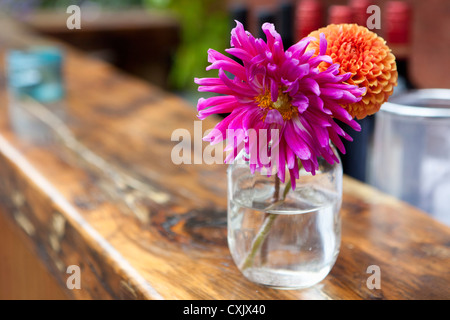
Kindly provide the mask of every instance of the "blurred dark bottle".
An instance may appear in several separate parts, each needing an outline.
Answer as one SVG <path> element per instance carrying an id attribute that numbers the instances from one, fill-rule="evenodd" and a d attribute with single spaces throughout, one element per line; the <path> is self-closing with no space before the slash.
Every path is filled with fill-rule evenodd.
<path id="1" fill-rule="evenodd" d="M 276 26 L 283 40 L 283 45 L 285 49 L 291 46 L 294 42 L 294 6 L 292 2 L 284 2 L 280 4 L 277 16 Z"/>
<path id="2" fill-rule="evenodd" d="M 340 122 L 340 126 L 351 135 L 354 141 L 351 142 L 344 140 L 343 143 L 346 150 L 345 154 L 340 153 L 344 173 L 354 178 L 364 182 L 367 182 L 367 175 L 368 147 L 370 143 L 372 133 L 373 117 L 369 117 L 356 121 L 361 125 L 362 129 L 360 132 L 356 132 L 347 125 Z M 355 17 L 353 14 L 353 8 L 349 5 L 333 5 L 329 7 L 328 14 L 328 24 L 355 23 Z"/>
<path id="3" fill-rule="evenodd" d="M 317 0 L 302 0 L 298 2 L 295 12 L 295 41 L 298 41 L 307 36 L 312 32 L 324 26 L 324 21 L 323 6 L 321 1 Z"/>
<path id="4" fill-rule="evenodd" d="M 259 38 L 266 39 L 266 37 L 264 33 L 261 28 L 262 25 L 267 22 L 268 23 L 275 23 L 276 19 L 276 17 L 273 11 L 267 8 L 261 8 L 257 13 L 257 24 L 258 36 Z"/>
<path id="5" fill-rule="evenodd" d="M 234 28 L 236 25 L 235 20 L 236 20 L 243 24 L 245 30 L 248 30 L 248 16 L 249 12 L 247 7 L 246 6 L 242 4 L 237 4 L 239 5 L 234 5 L 229 8 L 229 13 L 231 25 L 231 28 Z"/>
<path id="6" fill-rule="evenodd" d="M 352 10 L 349 6 L 343 5 L 331 5 L 329 8 L 329 12 L 328 23 L 331 24 L 351 23 L 353 22 L 352 15 Z"/>
<path id="7" fill-rule="evenodd" d="M 392 49 L 396 57 L 397 68 L 399 77 L 397 91 L 414 89 L 415 87 L 411 79 L 409 71 L 410 36 L 412 11 L 411 7 L 407 2 L 401 1 L 390 1 L 386 3 L 385 14 L 385 39 L 387 43 Z"/>
<path id="8" fill-rule="evenodd" d="M 247 6 L 243 4 L 233 4 L 235 5 L 231 5 L 228 9 L 230 24 L 230 30 L 236 27 L 236 22 L 234 21 L 239 21 L 243 26 L 245 30 L 248 30 L 249 22 L 248 24 L 249 14 L 249 10 Z M 242 64 L 242 61 L 238 58 L 232 55 L 229 55 L 232 59 L 241 64 Z M 218 115 L 223 118 L 227 117 L 230 113 L 222 113 Z M 230 77 L 234 77 L 233 75 L 229 74 Z M 229 41 L 226 45 L 227 46 L 229 45 Z"/>
<path id="9" fill-rule="evenodd" d="M 230 24 L 230 30 L 236 27 L 236 21 L 239 21 L 243 26 L 245 30 L 248 30 L 248 20 L 249 12 L 248 7 L 242 4 L 235 4 L 228 8 Z M 232 59 L 240 63 L 242 63 L 240 59 L 234 56 L 231 56 Z M 224 114 L 225 116 L 229 114 Z"/>

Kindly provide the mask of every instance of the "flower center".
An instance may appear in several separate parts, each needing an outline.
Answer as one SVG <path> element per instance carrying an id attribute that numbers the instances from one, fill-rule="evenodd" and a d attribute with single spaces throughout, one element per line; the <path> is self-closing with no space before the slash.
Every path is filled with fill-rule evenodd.
<path id="1" fill-rule="evenodd" d="M 272 101 L 270 91 L 267 90 L 267 92 L 256 97 L 255 100 L 260 108 L 265 109 L 268 111 L 272 109 L 277 109 L 285 121 L 290 120 L 294 114 L 298 112 L 297 108 L 291 104 L 292 98 L 287 94 L 283 92 L 283 88 L 279 88 L 278 97 L 277 101 L 274 102 Z M 265 120 L 267 112 L 263 115 L 263 120 Z"/>

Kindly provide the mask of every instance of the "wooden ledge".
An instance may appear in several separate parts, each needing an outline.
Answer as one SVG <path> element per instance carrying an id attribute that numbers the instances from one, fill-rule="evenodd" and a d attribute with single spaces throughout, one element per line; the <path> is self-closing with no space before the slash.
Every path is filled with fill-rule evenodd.
<path id="1" fill-rule="evenodd" d="M 172 149 L 171 134 L 175 129 L 184 128 L 193 134 L 194 108 L 181 99 L 121 73 L 108 65 L 88 58 L 68 48 L 65 69 L 68 93 L 65 102 L 57 106 L 45 106 L 31 102 L 22 106 L 23 116 L 13 121 L 3 80 L 0 98 L 0 214 L 14 225 L 14 229 L 53 276 L 67 297 L 78 299 L 407 299 L 444 299 L 450 296 L 448 267 L 450 263 L 450 229 L 419 211 L 348 177 L 344 177 L 343 226 L 341 252 L 331 274 L 317 286 L 303 290 L 283 291 L 266 288 L 249 282 L 241 275 L 231 259 L 226 242 L 226 167 L 222 165 L 174 165 L 170 159 Z M 81 290 L 69 290 L 66 286 L 68 265 L 78 265 L 81 269 Z M 381 289 L 368 289 L 366 268 L 377 264 L 381 270 Z M 19 38 L 10 39 L 0 27 L 0 41 L 6 48 L 15 46 Z M 203 123 L 203 131 L 214 126 L 215 120 Z M 65 109 L 63 118 L 56 116 L 59 107 Z"/>

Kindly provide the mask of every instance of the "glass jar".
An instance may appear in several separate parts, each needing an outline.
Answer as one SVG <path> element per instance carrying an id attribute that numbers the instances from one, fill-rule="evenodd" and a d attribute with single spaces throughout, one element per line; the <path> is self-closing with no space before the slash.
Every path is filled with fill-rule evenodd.
<path id="1" fill-rule="evenodd" d="M 418 89 L 394 96 L 389 102 L 384 103 L 380 110 L 375 116 L 374 141 L 370 159 L 374 160 L 369 163 L 369 183 L 378 189 L 421 209 L 439 221 L 450 226 L 449 198 L 450 194 L 450 89 Z"/>
<path id="2" fill-rule="evenodd" d="M 252 175 L 248 163 L 236 161 L 228 167 L 228 245 L 234 261 L 245 277 L 256 283 L 279 289 L 297 289 L 312 286 L 325 278 L 333 267 L 339 252 L 341 237 L 341 228 L 340 209 L 342 201 L 342 166 L 340 162 L 331 165 L 323 159 L 319 159 L 319 169 L 314 176 L 302 169 L 296 182 L 296 187 L 293 191 L 287 174 L 286 183 L 281 183 L 274 172 L 269 176 L 256 172 Z"/>

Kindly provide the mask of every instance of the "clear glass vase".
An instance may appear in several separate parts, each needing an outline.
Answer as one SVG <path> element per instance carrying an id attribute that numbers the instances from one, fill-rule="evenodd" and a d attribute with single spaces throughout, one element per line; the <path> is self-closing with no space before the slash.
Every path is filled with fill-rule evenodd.
<path id="1" fill-rule="evenodd" d="M 234 261 L 245 277 L 256 283 L 280 289 L 297 289 L 312 286 L 325 278 L 333 267 L 339 252 L 341 237 L 341 227 L 340 210 L 342 199 L 342 167 L 340 162 L 331 165 L 323 159 L 319 159 L 319 169 L 314 176 L 300 168 L 295 190 L 290 187 L 290 182 L 280 183 L 275 173 L 269 177 L 258 172 L 251 173 L 248 163 L 235 162 L 228 167 L 228 245 Z"/>

